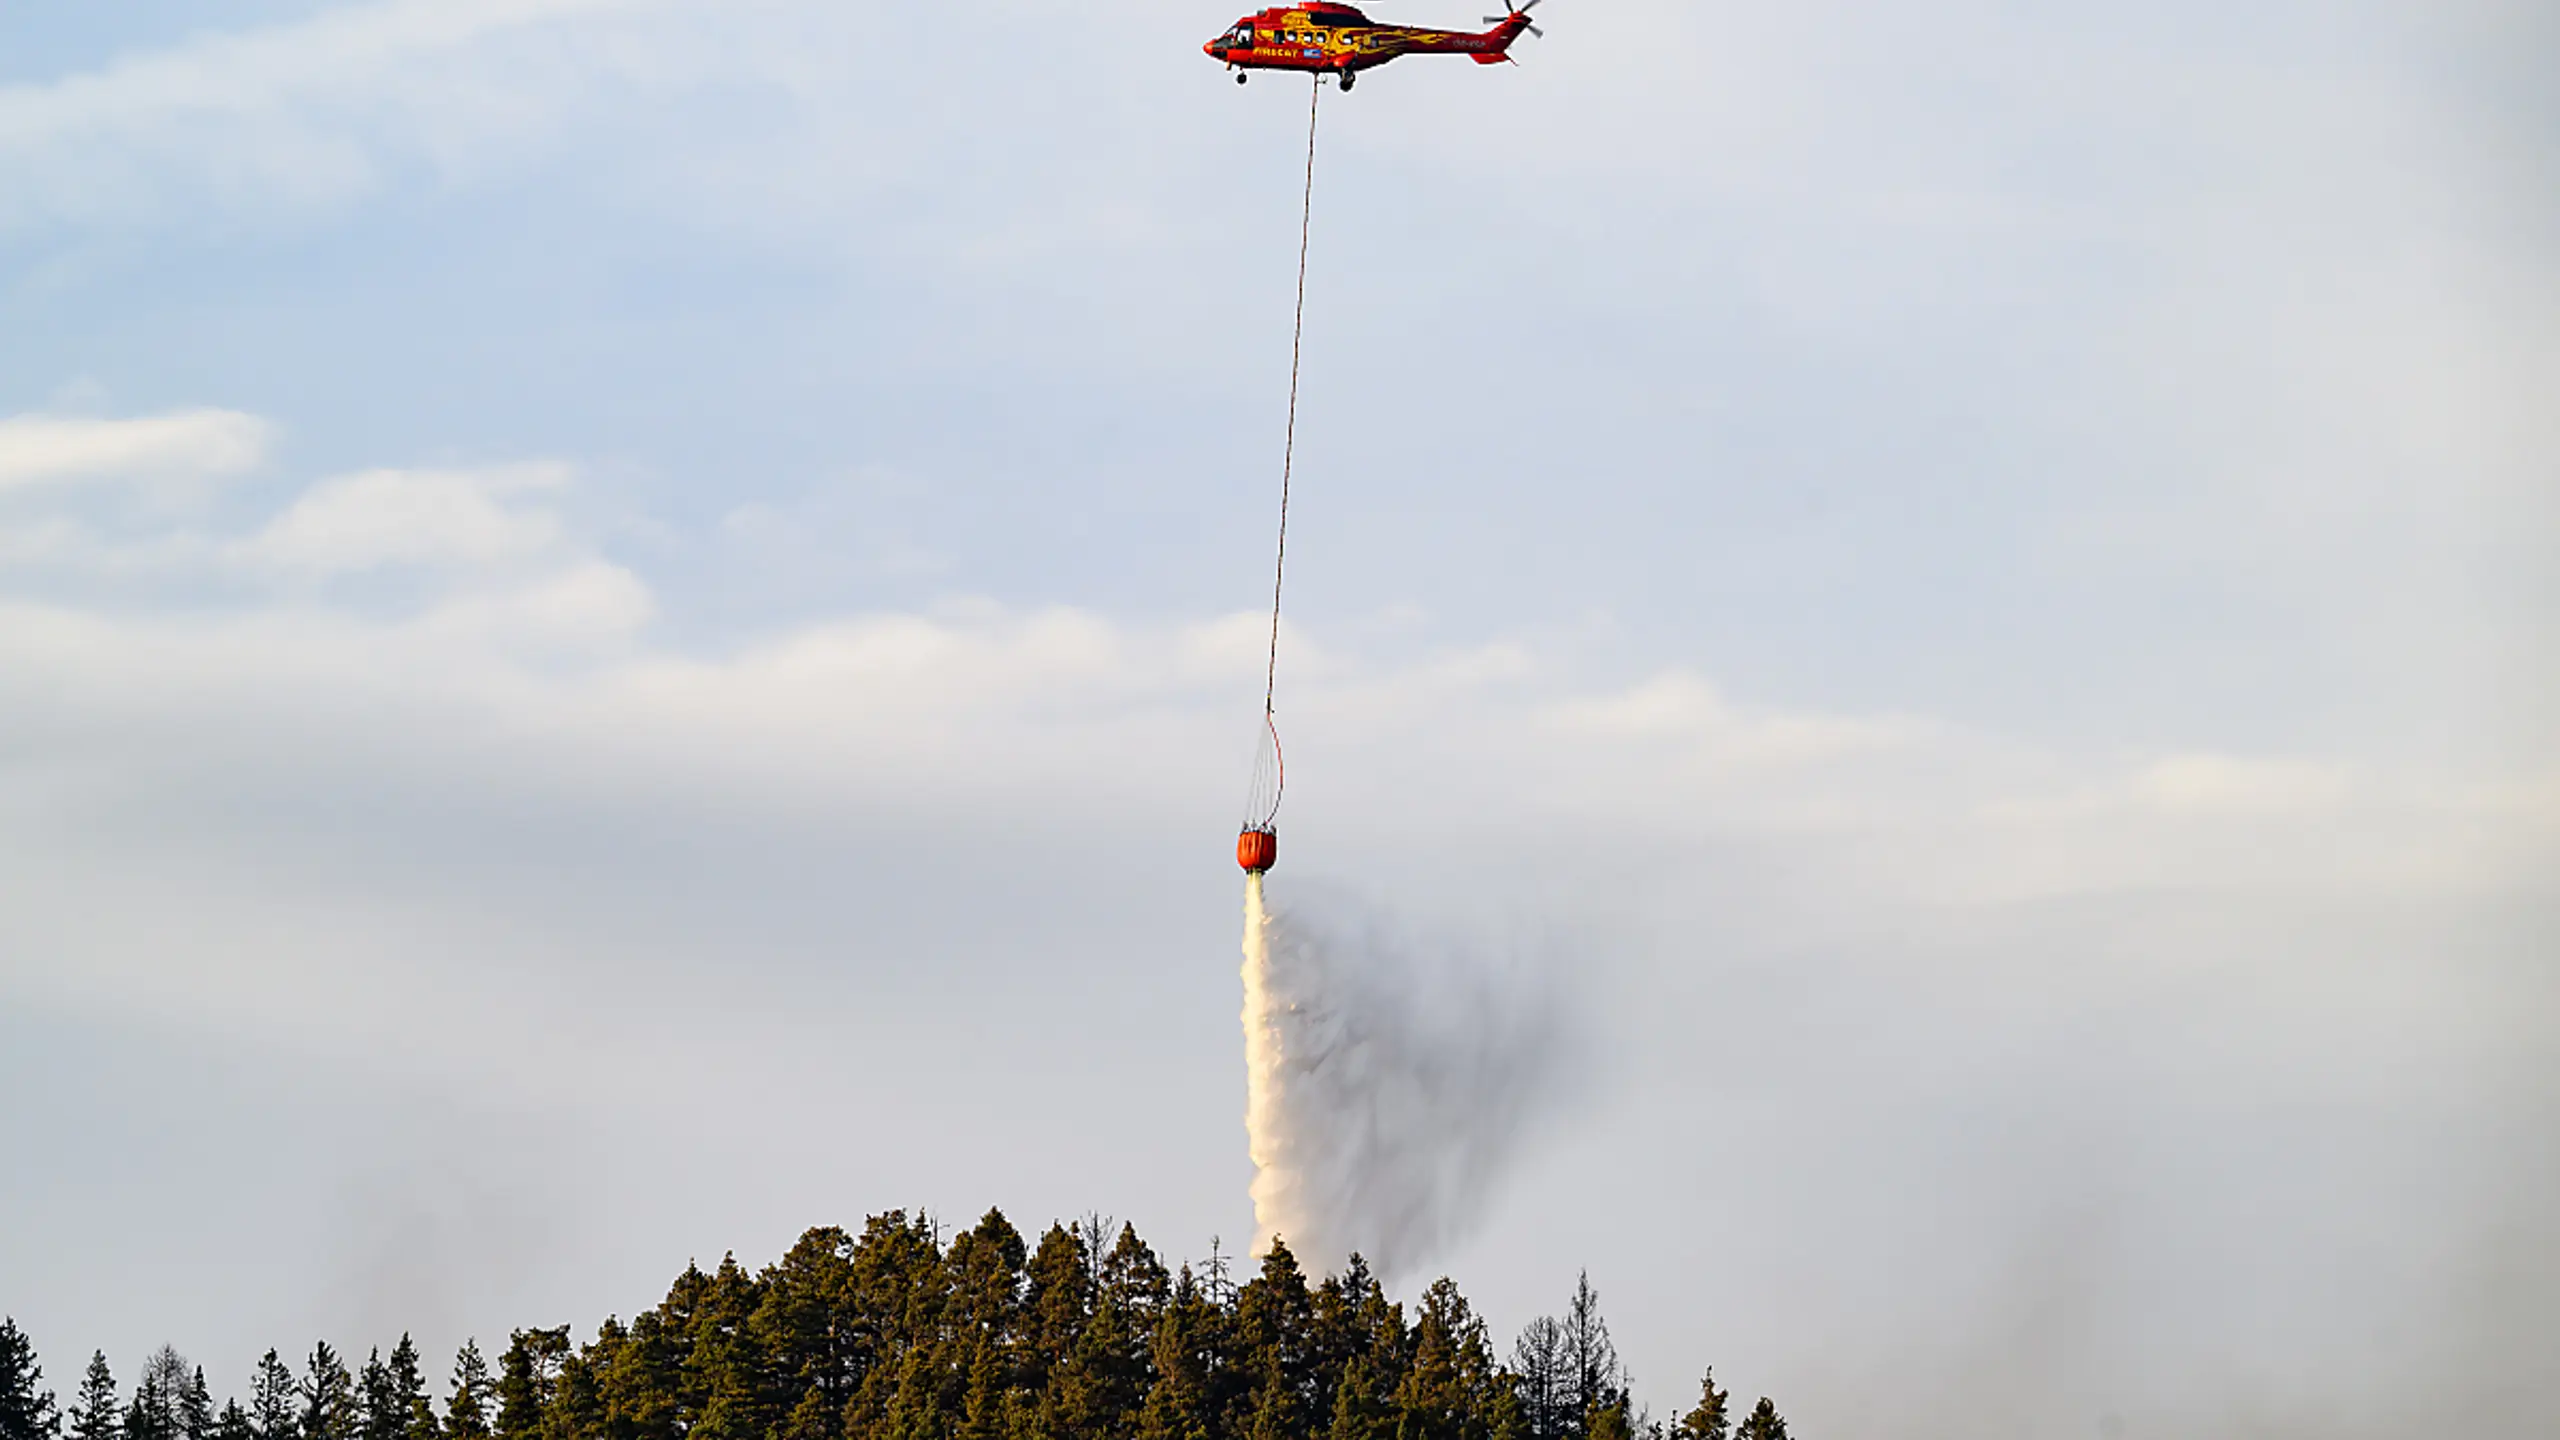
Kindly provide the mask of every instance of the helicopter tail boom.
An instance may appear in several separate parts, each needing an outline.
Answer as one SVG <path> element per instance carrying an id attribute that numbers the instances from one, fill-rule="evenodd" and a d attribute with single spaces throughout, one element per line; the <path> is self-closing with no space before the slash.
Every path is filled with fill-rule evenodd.
<path id="1" fill-rule="evenodd" d="M 1508 13 L 1499 17 L 1487 16 L 1487 20 L 1496 22 L 1490 29 L 1473 38 L 1485 43 L 1480 47 L 1470 47 L 1471 58 L 1477 63 L 1485 65 L 1505 63 L 1510 59 L 1508 52 L 1512 44 L 1523 32 L 1542 33 L 1530 20 L 1527 13 L 1539 0 L 1529 0 L 1529 4 L 1513 7 L 1505 0 Z"/>

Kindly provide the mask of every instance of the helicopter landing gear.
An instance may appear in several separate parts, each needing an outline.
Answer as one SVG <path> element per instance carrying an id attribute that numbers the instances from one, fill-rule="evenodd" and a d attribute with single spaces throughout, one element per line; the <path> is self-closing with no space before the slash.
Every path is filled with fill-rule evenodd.
<path id="1" fill-rule="evenodd" d="M 1346 93 L 1352 89 L 1356 78 L 1356 72 L 1345 70 L 1339 75 L 1339 88 Z"/>

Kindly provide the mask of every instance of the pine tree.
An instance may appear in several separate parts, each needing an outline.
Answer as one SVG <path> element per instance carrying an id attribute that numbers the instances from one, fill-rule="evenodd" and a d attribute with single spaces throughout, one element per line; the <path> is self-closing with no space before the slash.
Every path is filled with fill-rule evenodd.
<path id="1" fill-rule="evenodd" d="M 1091 1314 L 1094 1298 L 1094 1265 L 1081 1234 L 1055 1223 L 1045 1233 L 1026 1266 L 1021 1343 L 1017 1351 L 1017 1382 L 1031 1393 L 1057 1399 L 1050 1394 L 1056 1374 L 1075 1354 Z"/>
<path id="2" fill-rule="evenodd" d="M 1232 1432 L 1258 1440 L 1290 1440 L 1314 1429 L 1314 1301 L 1302 1270 L 1285 1241 L 1275 1238 L 1255 1277 L 1236 1293 L 1234 1333 L 1241 1384 L 1240 1407 L 1230 1406 Z"/>
<path id="3" fill-rule="evenodd" d="M 120 1429 L 123 1440 L 177 1440 L 171 1427 L 163 1423 L 167 1407 L 150 1365 L 147 1363 L 125 1408 Z"/>
<path id="4" fill-rule="evenodd" d="M 1076 1420 L 1085 1434 L 1127 1437 L 1143 1429 L 1143 1414 L 1156 1379 L 1153 1352 L 1155 1336 L 1171 1291 L 1171 1278 L 1160 1260 L 1127 1223 L 1096 1266 L 1096 1312 L 1076 1360 L 1080 1383 L 1085 1386 Z"/>
<path id="5" fill-rule="evenodd" d="M 423 1373 L 420 1355 L 409 1334 L 404 1332 L 386 1363 L 390 1381 L 389 1390 L 396 1398 L 401 1414 L 401 1440 L 437 1440 L 439 1429 Z"/>
<path id="6" fill-rule="evenodd" d="M 406 1418 L 403 1405 L 387 1365 L 376 1346 L 358 1371 L 356 1380 L 357 1414 L 354 1428 L 356 1440 L 402 1440 Z"/>
<path id="7" fill-rule="evenodd" d="M 171 1346 L 164 1344 L 147 1358 L 130 1404 L 126 1409 L 123 1428 L 125 1440 L 186 1440 L 185 1396 L 191 1386 L 193 1367 Z"/>
<path id="8" fill-rule="evenodd" d="M 615 1440 L 678 1440 L 690 1426 L 681 1391 L 681 1339 L 664 1306 L 639 1314 L 608 1363 L 601 1367 L 599 1386 Z M 828 1436 L 841 1435 L 841 1415 L 828 1416 Z"/>
<path id="9" fill-rule="evenodd" d="M 1492 1359 L 1483 1326 L 1453 1282 L 1444 1277 L 1425 1289 L 1411 1340 L 1412 1362 L 1397 1395 L 1399 1434 L 1421 1440 L 1488 1440 L 1503 1410 L 1502 1397 L 1512 1383 Z"/>
<path id="10" fill-rule="evenodd" d="M 298 1389 L 292 1372 L 280 1359 L 277 1351 L 271 1348 L 261 1358 L 254 1370 L 248 1419 L 256 1440 L 298 1440 L 300 1431 Z"/>
<path id="11" fill-rule="evenodd" d="M 1060 1395 L 1063 1424 L 1069 1436 L 1123 1439 L 1136 1431 L 1150 1382 L 1149 1342 L 1168 1283 L 1164 1268 L 1131 1227 L 1123 1224 L 1116 1239 L 1091 1265 L 1092 1312 L 1063 1371 Z M 1096 1221 L 1079 1233 L 1090 1244 L 1098 1244 L 1103 1227 Z"/>
<path id="12" fill-rule="evenodd" d="M 1011 1428 L 1007 1411 L 1008 1389 L 1005 1366 L 995 1337 L 982 1333 L 967 1336 L 963 1342 L 967 1356 L 966 1383 L 956 1434 L 960 1440 L 1005 1440 Z"/>
<path id="13" fill-rule="evenodd" d="M 96 1351 L 86 1370 L 78 1397 L 68 1416 L 69 1440 L 121 1440 L 118 1390 L 103 1351 Z"/>
<path id="14" fill-rule="evenodd" d="M 1170 1287 L 1150 1346 L 1154 1379 L 1140 1412 L 1139 1440 L 1209 1440 L 1211 1415 L 1210 1362 L 1216 1312 L 1188 1264 L 1183 1265 Z"/>
<path id="15" fill-rule="evenodd" d="M 495 1393 L 498 1405 L 494 1433 L 503 1440 L 532 1440 L 541 1433 L 544 1412 L 555 1392 L 560 1368 L 569 1350 L 568 1326 L 545 1329 L 519 1329 L 512 1333 L 510 1346 L 502 1357 Z"/>
<path id="16" fill-rule="evenodd" d="M 1736 1440 L 1788 1440 L 1788 1432 L 1785 1422 L 1779 1415 L 1770 1399 L 1764 1396 L 1735 1433 Z"/>
<path id="17" fill-rule="evenodd" d="M 1623 1376 L 1609 1330 L 1599 1311 L 1599 1298 L 1585 1271 L 1578 1276 L 1575 1292 L 1560 1325 L 1563 1357 L 1566 1363 L 1566 1434 L 1578 1437 L 1591 1436 L 1591 1424 L 1603 1409 L 1625 1400 Z"/>
<path id="18" fill-rule="evenodd" d="M 474 1339 L 467 1339 L 456 1357 L 441 1433 L 445 1440 L 487 1440 L 491 1433 L 490 1406 L 494 1398 L 492 1377 Z"/>
<path id="19" fill-rule="evenodd" d="M 212 1425 L 211 1432 L 212 1440 L 258 1440 L 256 1429 L 248 1413 L 236 1400 L 227 1400 Z"/>
<path id="20" fill-rule="evenodd" d="M 892 1410 L 900 1417 L 896 1424 L 912 1424 L 925 1397 L 919 1350 L 926 1340 L 922 1332 L 939 1316 L 949 1281 L 929 1218 L 895 1210 L 869 1219 L 850 1256 L 842 1314 L 856 1354 L 863 1356 L 861 1376 L 845 1408 L 842 1422 L 849 1440 L 872 1440 L 893 1433 Z M 690 1304 L 709 1282 L 690 1267 L 668 1299 L 672 1326 L 675 1306 Z"/>
<path id="21" fill-rule="evenodd" d="M 335 1350 L 324 1341 L 317 1342 L 306 1362 L 305 1374 L 296 1391 L 301 1406 L 297 1426 L 300 1440 L 355 1440 L 359 1407 L 353 1378 Z"/>
<path id="22" fill-rule="evenodd" d="M 597 1364 L 608 1361 L 612 1350 L 617 1347 L 621 1336 L 619 1324 L 609 1317 L 597 1344 L 563 1358 L 552 1401 L 544 1414 L 544 1440 L 599 1440 L 603 1433 L 604 1410 L 597 1382 Z"/>
<path id="23" fill-rule="evenodd" d="M 838 1440 L 844 1410 L 870 1363 L 854 1320 L 852 1240 L 841 1228 L 829 1226 L 807 1230 L 781 1260 L 758 1277 L 761 1298 L 748 1324 L 770 1367 L 769 1379 L 778 1403 L 787 1404 L 781 1440 Z M 618 1385 L 636 1381 L 646 1365 L 615 1378 Z"/>
<path id="24" fill-rule="evenodd" d="M 1570 1431 L 1568 1419 L 1574 1387 L 1568 1383 L 1563 1327 L 1553 1317 L 1541 1316 L 1529 1321 L 1515 1343 L 1511 1364 L 1516 1375 L 1524 1421 L 1531 1440 L 1556 1440 Z"/>
<path id="25" fill-rule="evenodd" d="M 178 1407 L 179 1432 L 189 1440 L 212 1440 L 216 1417 L 202 1366 L 195 1366 L 180 1393 Z"/>
<path id="26" fill-rule="evenodd" d="M 0 1440 L 54 1440 L 60 1427 L 55 1395 L 40 1387 L 44 1375 L 33 1345 L 11 1318 L 0 1317 Z"/>
<path id="27" fill-rule="evenodd" d="M 1710 1366 L 1702 1381 L 1700 1402 L 1680 1420 L 1675 1431 L 1676 1440 L 1729 1440 L 1730 1424 L 1728 1417 L 1729 1392 L 1716 1387 Z"/>
<path id="28" fill-rule="evenodd" d="M 763 1298 L 760 1283 L 727 1255 L 695 1299 L 691 1323 L 691 1349 L 686 1359 L 685 1384 L 698 1400 L 698 1414 L 687 1434 L 694 1440 L 767 1440 L 781 1418 L 768 1354 L 751 1321 Z"/>

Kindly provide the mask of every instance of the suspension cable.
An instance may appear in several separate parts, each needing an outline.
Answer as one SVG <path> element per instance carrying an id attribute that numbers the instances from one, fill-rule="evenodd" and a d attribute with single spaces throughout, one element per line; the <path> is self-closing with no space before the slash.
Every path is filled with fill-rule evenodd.
<path id="1" fill-rule="evenodd" d="M 1276 660 L 1281 614 L 1281 595 L 1284 572 L 1289 492 L 1294 460 L 1294 433 L 1298 398 L 1315 159 L 1317 110 L 1321 92 L 1322 74 L 1311 76 L 1309 123 L 1296 298 L 1288 406 L 1275 568 L 1273 607 L 1266 681 L 1266 721 L 1272 716 L 1276 689 Z"/>

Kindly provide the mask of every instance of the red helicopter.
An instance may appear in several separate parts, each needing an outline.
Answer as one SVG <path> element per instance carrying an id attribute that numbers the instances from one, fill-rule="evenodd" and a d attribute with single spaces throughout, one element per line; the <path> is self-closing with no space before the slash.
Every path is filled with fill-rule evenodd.
<path id="1" fill-rule="evenodd" d="M 1540 0 L 1515 5 L 1505 0 L 1507 15 L 1485 17 L 1493 28 L 1481 33 L 1377 24 L 1350 5 L 1313 0 L 1303 5 L 1270 8 L 1240 19 L 1230 30 L 1203 46 L 1205 53 L 1232 68 L 1240 85 L 1257 69 L 1335 74 L 1345 92 L 1352 88 L 1357 74 L 1407 54 L 1466 54 L 1482 65 L 1507 61 L 1509 47 L 1522 32 L 1544 35 L 1526 16 Z"/>

